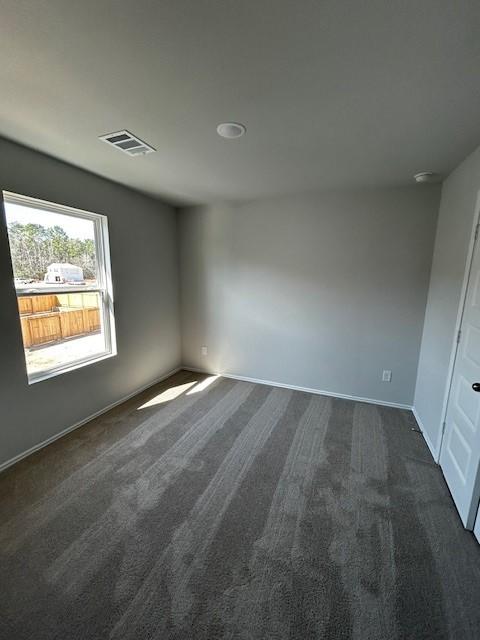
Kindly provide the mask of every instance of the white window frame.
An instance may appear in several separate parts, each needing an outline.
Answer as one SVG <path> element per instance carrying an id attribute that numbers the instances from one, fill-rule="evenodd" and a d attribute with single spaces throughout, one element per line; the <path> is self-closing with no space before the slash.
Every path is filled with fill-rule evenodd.
<path id="1" fill-rule="evenodd" d="M 28 383 L 32 384 L 117 355 L 114 314 L 113 289 L 111 270 L 108 225 L 108 218 L 104 215 L 83 210 L 22 195 L 7 191 L 3 191 L 3 204 L 14 204 L 92 221 L 94 225 L 94 237 L 96 254 L 97 280 L 96 286 L 54 285 L 50 287 L 17 289 L 14 285 L 17 298 L 37 296 L 61 293 L 96 292 L 99 297 L 101 320 L 101 325 L 105 340 L 105 350 L 101 352 L 41 371 L 29 374 L 26 366 Z"/>

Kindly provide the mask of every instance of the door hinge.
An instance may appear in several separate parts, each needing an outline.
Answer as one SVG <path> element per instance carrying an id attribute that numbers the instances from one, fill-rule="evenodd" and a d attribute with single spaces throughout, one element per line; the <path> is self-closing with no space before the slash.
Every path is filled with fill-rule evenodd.
<path id="1" fill-rule="evenodd" d="M 475 242 L 477 240 L 479 232 L 479 229 L 480 223 L 478 224 L 477 225 L 475 231 L 474 238 Z"/>
<path id="2" fill-rule="evenodd" d="M 457 341 L 456 339 L 457 344 L 460 342 L 462 330 L 460 329 L 459 328 L 457 335 Z"/>

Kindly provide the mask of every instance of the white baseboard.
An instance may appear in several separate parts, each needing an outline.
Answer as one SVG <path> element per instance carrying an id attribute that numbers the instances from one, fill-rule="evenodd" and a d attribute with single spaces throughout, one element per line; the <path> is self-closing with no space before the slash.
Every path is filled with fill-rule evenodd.
<path id="1" fill-rule="evenodd" d="M 416 410 L 415 406 L 413 406 L 412 411 L 415 418 L 419 427 L 423 437 L 428 447 L 435 462 L 438 464 L 438 453 L 426 431 L 422 422 Z"/>
<path id="2" fill-rule="evenodd" d="M 138 389 L 83 419 L 21 453 L 6 461 L 0 464 L 0 472 L 32 454 L 87 423 L 126 401 L 168 378 L 184 368 L 180 366 L 173 370 L 150 382 Z"/>
<path id="3" fill-rule="evenodd" d="M 212 375 L 218 375 L 222 377 L 277 387 L 284 388 L 333 397 L 383 406 L 412 410 L 412 406 L 410 405 L 385 401 L 357 396 L 310 388 L 293 385 L 272 381 L 243 376 L 227 373 L 214 373 L 208 370 L 185 366 L 182 368 L 189 371 Z"/>
<path id="4" fill-rule="evenodd" d="M 23 452 L 0 464 L 0 472 L 71 432 L 149 388 L 159 383 L 183 369 L 189 371 L 210 375 L 219 375 L 226 378 L 284 388 L 360 402 L 403 409 L 412 410 L 419 425 L 423 435 L 435 460 L 435 451 L 414 409 L 411 405 L 396 403 L 374 399 L 293 385 L 261 379 L 227 373 L 214 373 L 208 370 L 185 366 L 180 366 L 167 373 L 96 412 L 92 414 Z"/>

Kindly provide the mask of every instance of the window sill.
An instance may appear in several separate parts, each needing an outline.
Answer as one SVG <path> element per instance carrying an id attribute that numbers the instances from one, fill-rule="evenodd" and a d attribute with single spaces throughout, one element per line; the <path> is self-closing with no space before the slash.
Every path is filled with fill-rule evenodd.
<path id="1" fill-rule="evenodd" d="M 61 366 L 45 371 L 41 371 L 31 375 L 28 375 L 28 384 L 31 385 L 75 370 L 86 366 L 94 364 L 113 357 L 117 355 L 116 351 L 107 351 L 81 360 L 77 360 L 66 365 Z"/>

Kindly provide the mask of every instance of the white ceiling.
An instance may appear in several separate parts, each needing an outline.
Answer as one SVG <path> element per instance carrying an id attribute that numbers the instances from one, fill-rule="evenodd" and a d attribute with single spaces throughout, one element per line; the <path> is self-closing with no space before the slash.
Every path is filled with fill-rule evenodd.
<path id="1" fill-rule="evenodd" d="M 0 0 L 0 134 L 139 190 L 180 203 L 251 198 L 305 190 L 410 184 L 414 172 L 431 169 L 446 174 L 480 143 L 480 2 L 476 0 L 325 0 Z M 99 135 L 126 128 L 158 149 L 157 153 L 134 159 L 97 140 Z M 216 124 L 228 120 L 243 122 L 248 128 L 245 138 L 224 141 L 215 134 Z"/>

